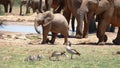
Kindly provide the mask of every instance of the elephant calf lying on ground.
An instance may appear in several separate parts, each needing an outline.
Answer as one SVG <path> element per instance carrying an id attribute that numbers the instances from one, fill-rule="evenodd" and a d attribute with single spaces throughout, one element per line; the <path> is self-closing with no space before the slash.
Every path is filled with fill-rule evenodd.
<path id="1" fill-rule="evenodd" d="M 35 19 L 35 21 L 34 26 L 37 33 L 40 33 L 37 28 L 39 25 L 42 25 L 43 31 L 43 39 L 42 44 L 46 44 L 48 42 L 47 40 L 47 36 L 50 30 L 52 33 L 52 37 L 50 41 L 49 42 L 52 44 L 54 44 L 55 39 L 58 33 L 60 33 L 64 36 L 65 42 L 64 40 L 64 44 L 67 44 L 68 40 L 68 32 L 69 28 L 68 23 L 64 16 L 61 14 L 56 13 L 58 14 L 54 14 L 49 11 L 43 13 L 39 13 Z"/>

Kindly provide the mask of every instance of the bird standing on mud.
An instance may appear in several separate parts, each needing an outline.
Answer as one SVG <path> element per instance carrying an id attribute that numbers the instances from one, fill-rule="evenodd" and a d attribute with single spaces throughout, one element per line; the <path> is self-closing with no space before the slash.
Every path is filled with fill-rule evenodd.
<path id="1" fill-rule="evenodd" d="M 73 59 L 73 55 L 79 55 L 80 57 L 80 53 L 74 49 L 71 49 L 71 42 L 69 40 L 67 47 L 66 46 L 66 51 L 71 54 L 71 59 Z"/>

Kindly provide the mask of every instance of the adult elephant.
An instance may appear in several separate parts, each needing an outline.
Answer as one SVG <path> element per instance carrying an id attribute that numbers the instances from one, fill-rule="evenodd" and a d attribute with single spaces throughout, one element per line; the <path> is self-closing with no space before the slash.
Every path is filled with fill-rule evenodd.
<path id="1" fill-rule="evenodd" d="M 42 12 L 46 11 L 45 2 L 44 0 L 21 0 L 20 9 L 20 15 L 22 15 L 22 5 L 26 4 L 26 14 L 29 13 L 30 13 L 30 9 L 31 7 L 34 13 L 36 10 L 37 10 L 42 13 Z"/>
<path id="2" fill-rule="evenodd" d="M 30 6 L 32 9 L 34 13 L 37 9 L 39 12 L 42 12 L 41 8 L 42 4 L 42 0 L 29 0 L 28 3 L 28 8 Z"/>
<path id="3" fill-rule="evenodd" d="M 5 13 L 8 13 L 8 6 L 10 5 L 9 13 L 13 12 L 12 11 L 13 4 L 13 0 L 0 0 L 0 5 L 1 3 L 4 7 Z"/>
<path id="4" fill-rule="evenodd" d="M 20 15 L 24 15 L 22 13 L 22 6 L 25 5 L 26 5 L 26 14 L 29 13 L 30 13 L 30 11 L 28 7 L 27 6 L 28 0 L 20 0 Z"/>
<path id="5" fill-rule="evenodd" d="M 82 30 L 83 24 L 80 20 L 80 16 L 82 15 L 78 14 L 81 12 L 79 10 L 82 3 L 82 0 L 65 0 L 66 4 L 65 3 L 64 13 L 63 11 L 64 15 L 69 22 L 71 12 L 72 14 L 76 19 L 77 21 L 76 33 L 76 37 L 79 38 L 83 38 L 83 30 L 82 32 L 83 28 Z M 85 37 L 85 36 L 84 35 L 84 37 Z"/>
<path id="6" fill-rule="evenodd" d="M 100 16 L 100 20 L 98 24 L 97 36 L 99 40 L 98 43 L 99 44 L 105 44 L 105 43 L 107 40 L 107 36 L 105 34 L 106 29 L 111 23 L 113 26 L 117 26 L 120 27 L 120 24 L 117 22 L 120 22 L 119 15 L 120 17 L 120 11 L 119 13 L 120 9 L 120 5 L 119 7 L 120 1 L 118 0 L 83 0 L 83 1 L 79 10 L 80 10 L 80 12 L 81 18 L 80 16 L 81 22 L 82 22 L 85 14 L 87 13 L 87 20 L 88 20 L 87 24 L 90 24 L 89 23 L 93 15 L 95 14 Z M 119 33 L 120 34 L 118 30 L 118 34 L 116 38 L 113 42 L 113 43 L 118 44 L 120 44 L 119 41 L 120 43 L 119 39 L 120 41 L 119 35 L 120 37 Z M 87 25 L 87 26 L 85 25 L 87 27 L 89 26 Z"/>
<path id="7" fill-rule="evenodd" d="M 119 18 L 120 14 L 120 5 L 119 7 L 120 1 L 118 0 L 108 0 L 108 4 L 107 2 L 108 6 L 105 11 L 107 12 L 105 13 L 101 13 L 102 20 L 100 22 L 98 28 L 97 34 L 98 40 L 99 38 L 98 44 L 105 44 L 107 37 L 105 34 L 106 27 L 110 24 L 112 24 L 114 26 L 119 27 L 117 36 L 115 40 L 113 40 L 113 43 L 116 44 L 120 44 L 120 22 L 119 24 L 120 20 L 120 16 Z"/>

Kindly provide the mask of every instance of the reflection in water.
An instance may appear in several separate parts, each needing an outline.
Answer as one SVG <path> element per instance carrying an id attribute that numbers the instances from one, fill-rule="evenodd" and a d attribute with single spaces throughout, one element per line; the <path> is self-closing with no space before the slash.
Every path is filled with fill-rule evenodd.
<path id="1" fill-rule="evenodd" d="M 0 31 L 7 31 L 14 32 L 18 32 L 31 33 L 36 33 L 35 28 L 34 30 L 34 26 L 30 26 L 16 25 L 1 25 L 0 27 Z M 69 31 L 69 35 L 75 36 L 73 35 L 75 35 L 75 31 L 74 34 L 70 29 Z M 42 27 L 40 27 L 42 26 L 38 27 L 39 30 L 42 34 Z M 50 32 L 49 34 L 51 34 Z"/>

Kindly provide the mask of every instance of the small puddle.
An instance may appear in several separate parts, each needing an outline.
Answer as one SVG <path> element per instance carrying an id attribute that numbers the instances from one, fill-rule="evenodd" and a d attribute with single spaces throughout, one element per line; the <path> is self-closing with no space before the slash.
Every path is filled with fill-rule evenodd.
<path id="1" fill-rule="evenodd" d="M 24 25 L 26 26 L 20 25 L 3 25 L 1 26 L 0 27 L 0 31 L 7 31 L 14 32 L 18 32 L 31 33 L 36 33 L 35 28 L 34 30 L 34 26 L 28 26 Z M 40 32 L 42 32 L 42 28 L 40 26 L 39 28 Z"/>
<path id="2" fill-rule="evenodd" d="M 30 26 L 22 25 L 3 25 L 1 26 L 0 27 L 0 31 L 6 31 L 15 32 L 28 33 L 37 33 L 34 28 L 34 26 Z M 75 36 L 75 32 L 73 33 L 70 29 L 69 31 L 69 35 L 71 35 Z M 38 27 L 39 30 L 42 34 L 42 27 L 40 27 L 42 26 Z M 51 34 L 50 32 L 49 34 Z"/>

